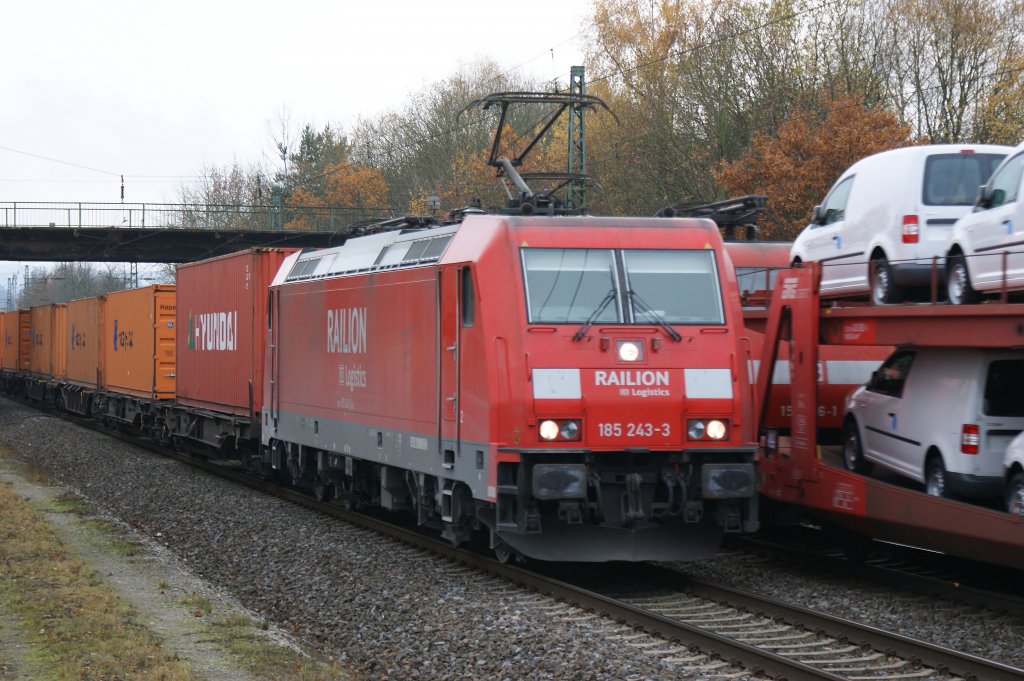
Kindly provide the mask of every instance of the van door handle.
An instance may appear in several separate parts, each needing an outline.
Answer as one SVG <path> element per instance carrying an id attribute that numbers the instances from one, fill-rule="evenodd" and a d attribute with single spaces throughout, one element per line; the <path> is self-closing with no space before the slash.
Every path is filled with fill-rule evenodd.
<path id="1" fill-rule="evenodd" d="M 1010 219 L 1006 219 L 1001 222 L 1006 229 L 1007 234 L 1009 234 L 1013 232 L 1013 228 L 1012 223 Z"/>

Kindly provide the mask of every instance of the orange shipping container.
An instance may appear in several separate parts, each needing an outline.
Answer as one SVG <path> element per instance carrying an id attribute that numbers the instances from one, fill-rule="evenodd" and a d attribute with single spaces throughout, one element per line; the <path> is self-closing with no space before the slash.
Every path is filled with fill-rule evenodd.
<path id="1" fill-rule="evenodd" d="M 21 314 L 29 314 L 25 311 L 14 310 L 2 313 L 3 322 L 2 351 L 0 355 L 0 368 L 9 371 L 18 371 L 20 367 L 19 362 L 20 334 L 19 335 Z"/>
<path id="2" fill-rule="evenodd" d="M 158 285 L 144 288 L 108 293 L 103 311 L 102 358 L 103 371 L 102 388 L 113 392 L 155 399 L 173 399 L 175 395 L 175 330 L 176 300 L 174 286 Z"/>
<path id="3" fill-rule="evenodd" d="M 30 310 L 19 310 L 17 326 L 18 331 L 17 342 L 17 370 L 27 372 L 30 370 L 32 337 L 31 332 L 31 315 Z"/>
<path id="4" fill-rule="evenodd" d="M 97 387 L 101 385 L 103 355 L 100 351 L 101 341 L 105 337 L 102 324 L 103 296 L 70 301 L 67 305 L 68 348 L 67 353 L 67 380 L 73 384 L 91 387 Z"/>
<path id="5" fill-rule="evenodd" d="M 31 328 L 30 370 L 33 374 L 62 379 L 66 372 L 66 345 L 64 341 L 67 307 L 63 304 L 52 304 L 30 308 Z"/>
<path id="6" fill-rule="evenodd" d="M 16 310 L 3 313 L 3 347 L 0 356 L 0 367 L 9 371 L 27 370 L 29 362 L 30 336 L 30 312 L 26 310 Z"/>

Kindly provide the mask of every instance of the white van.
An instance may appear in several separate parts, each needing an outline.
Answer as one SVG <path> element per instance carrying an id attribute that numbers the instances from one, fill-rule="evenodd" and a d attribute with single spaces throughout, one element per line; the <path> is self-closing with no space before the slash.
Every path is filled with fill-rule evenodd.
<path id="1" fill-rule="evenodd" d="M 1024 516 L 1024 432 L 1015 438 L 1008 447 L 1005 456 L 1004 462 L 1006 489 L 1005 496 L 1006 509 L 1009 513 Z"/>
<path id="2" fill-rule="evenodd" d="M 978 302 L 982 292 L 1024 289 L 1024 143 L 995 170 L 987 183 L 981 187 L 972 212 L 959 219 L 953 227 L 946 249 L 947 295 L 951 303 L 958 304 Z"/>
<path id="3" fill-rule="evenodd" d="M 1004 455 L 1011 440 L 1024 430 L 1024 351 L 962 348 L 905 348 L 895 351 L 865 385 L 855 390 L 847 400 L 844 428 L 843 461 L 848 470 L 867 474 L 872 463 L 924 484 L 928 494 L 937 496 L 996 497 L 1004 495 Z"/>
<path id="4" fill-rule="evenodd" d="M 1013 148 L 999 145 L 924 145 L 891 150 L 864 158 L 846 170 L 814 211 L 812 221 L 795 239 L 790 256 L 792 263 L 814 261 L 822 263 L 821 295 L 828 297 L 868 295 L 876 304 L 900 302 L 907 287 L 927 287 L 930 283 L 934 256 L 941 266 L 949 233 L 956 220 L 969 212 L 980 187 Z M 937 275 L 942 285 L 945 272 L 940 265 Z"/>

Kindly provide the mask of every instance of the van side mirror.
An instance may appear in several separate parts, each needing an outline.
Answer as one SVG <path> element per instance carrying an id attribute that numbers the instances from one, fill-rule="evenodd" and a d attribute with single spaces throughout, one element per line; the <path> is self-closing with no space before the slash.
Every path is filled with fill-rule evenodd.
<path id="1" fill-rule="evenodd" d="M 991 187 L 987 184 L 983 184 L 978 189 L 977 197 L 974 206 L 975 211 L 987 210 L 992 204 L 992 192 Z"/>
<path id="2" fill-rule="evenodd" d="M 816 225 L 820 225 L 824 224 L 825 213 L 823 209 L 822 205 L 817 205 L 813 207 L 811 224 Z"/>

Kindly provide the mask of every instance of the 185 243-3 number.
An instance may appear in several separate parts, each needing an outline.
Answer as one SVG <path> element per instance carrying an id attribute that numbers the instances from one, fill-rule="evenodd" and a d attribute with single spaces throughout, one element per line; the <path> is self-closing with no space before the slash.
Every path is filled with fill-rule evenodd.
<path id="1" fill-rule="evenodd" d="M 648 422 L 598 422 L 598 433 L 600 437 L 623 437 L 631 438 L 635 437 L 670 436 L 672 429 L 669 423 L 656 424 Z"/>

